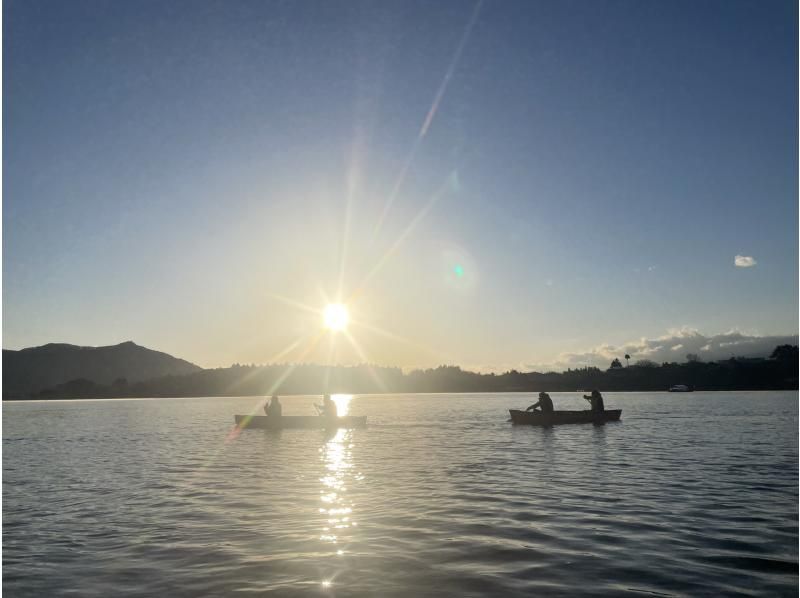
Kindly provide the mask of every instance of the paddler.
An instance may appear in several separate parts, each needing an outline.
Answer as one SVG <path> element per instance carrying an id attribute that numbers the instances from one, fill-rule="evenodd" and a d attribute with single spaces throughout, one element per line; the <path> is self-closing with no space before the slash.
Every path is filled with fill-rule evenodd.
<path id="1" fill-rule="evenodd" d="M 269 404 L 264 406 L 264 411 L 268 417 L 281 417 L 282 413 L 282 406 L 277 395 L 273 395 L 270 400 Z"/>
<path id="2" fill-rule="evenodd" d="M 527 408 L 526 411 L 536 411 L 538 407 L 542 413 L 552 413 L 554 410 L 553 403 L 551 397 L 545 392 L 540 392 L 538 396 L 540 400 Z"/>
<path id="3" fill-rule="evenodd" d="M 593 390 L 591 395 L 584 395 L 583 398 L 589 401 L 591 405 L 591 410 L 594 412 L 604 412 L 604 403 L 603 398 L 601 394 L 598 390 Z"/>
<path id="4" fill-rule="evenodd" d="M 332 419 L 336 419 L 338 415 L 337 407 L 335 403 L 331 398 L 329 394 L 325 394 L 323 398 L 323 403 L 320 410 L 320 415 Z"/>

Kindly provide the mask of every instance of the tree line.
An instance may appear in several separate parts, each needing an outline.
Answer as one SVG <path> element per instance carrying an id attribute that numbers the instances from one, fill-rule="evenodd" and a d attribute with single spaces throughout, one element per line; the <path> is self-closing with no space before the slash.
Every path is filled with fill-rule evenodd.
<path id="1" fill-rule="evenodd" d="M 789 390 L 798 388 L 798 346 L 781 345 L 766 359 L 736 358 L 714 362 L 703 362 L 696 356 L 684 363 L 656 363 L 644 360 L 625 366 L 616 358 L 606 371 L 596 367 L 587 367 L 558 372 L 521 372 L 513 370 L 500 374 L 484 374 L 463 370 L 455 365 L 404 372 L 399 368 L 367 365 L 347 366 L 326 366 L 314 364 L 236 365 L 226 368 L 208 369 L 182 375 L 172 375 L 135 383 L 119 378 L 108 386 L 85 379 L 78 379 L 44 390 L 30 397 L 39 399 L 82 398 L 240 396 L 283 394 L 491 392 L 519 392 L 597 390 L 604 391 L 663 391 L 676 384 L 684 384 L 696 390 Z"/>

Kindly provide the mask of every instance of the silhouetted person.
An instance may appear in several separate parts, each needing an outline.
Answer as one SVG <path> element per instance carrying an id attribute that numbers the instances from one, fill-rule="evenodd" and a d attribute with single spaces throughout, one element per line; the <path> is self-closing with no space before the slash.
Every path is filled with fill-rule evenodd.
<path id="1" fill-rule="evenodd" d="M 335 419 L 338 417 L 338 413 L 337 408 L 335 403 L 328 394 L 325 394 L 323 398 L 323 403 L 320 410 L 320 415 L 327 418 L 331 419 Z"/>
<path id="2" fill-rule="evenodd" d="M 589 401 L 591 405 L 591 410 L 595 412 L 604 412 L 604 405 L 603 398 L 601 394 L 598 390 L 593 390 L 591 395 L 584 395 L 583 398 Z"/>
<path id="3" fill-rule="evenodd" d="M 282 406 L 277 395 L 273 395 L 271 399 L 269 404 L 264 406 L 264 411 L 268 417 L 281 417 L 282 413 Z"/>
<path id="4" fill-rule="evenodd" d="M 527 408 L 526 411 L 536 411 L 538 407 L 542 413 L 552 413 L 554 410 L 552 399 L 550 397 L 546 392 L 540 392 L 538 396 L 539 396 L 539 401 L 532 405 Z"/>

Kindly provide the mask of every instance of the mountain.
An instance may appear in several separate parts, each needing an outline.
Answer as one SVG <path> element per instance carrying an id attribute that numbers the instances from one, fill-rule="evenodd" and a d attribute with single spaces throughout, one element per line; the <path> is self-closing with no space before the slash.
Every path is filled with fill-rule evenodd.
<path id="1" fill-rule="evenodd" d="M 117 345 L 100 347 L 83 347 L 67 344 L 54 343 L 20 350 L 3 350 L 2 398 L 19 398 L 26 397 L 45 389 L 77 379 L 86 379 L 98 384 L 109 385 L 122 379 L 130 383 L 171 375 L 180 375 L 193 373 L 203 369 L 193 364 L 159 351 L 155 351 L 128 341 Z"/>

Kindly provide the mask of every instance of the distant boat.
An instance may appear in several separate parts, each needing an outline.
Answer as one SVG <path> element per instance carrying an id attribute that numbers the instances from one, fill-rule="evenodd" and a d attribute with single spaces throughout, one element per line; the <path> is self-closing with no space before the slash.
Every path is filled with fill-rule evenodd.
<path id="1" fill-rule="evenodd" d="M 235 415 L 235 422 L 239 428 L 276 429 L 315 429 L 338 428 L 358 428 L 366 426 L 367 416 L 342 416 L 333 421 L 321 416 L 284 416 L 278 417 Z"/>
<path id="2" fill-rule="evenodd" d="M 693 390 L 694 389 L 686 385 L 673 385 L 673 386 L 669 388 L 669 392 L 692 392 Z"/>
<path id="3" fill-rule="evenodd" d="M 539 411 L 534 412 L 530 411 L 514 410 L 509 410 L 512 423 L 518 425 L 547 426 L 563 424 L 592 423 L 604 423 L 610 421 L 616 421 L 620 419 L 621 409 L 598 412 L 587 410 L 563 411 L 555 411 L 546 414 Z"/>

